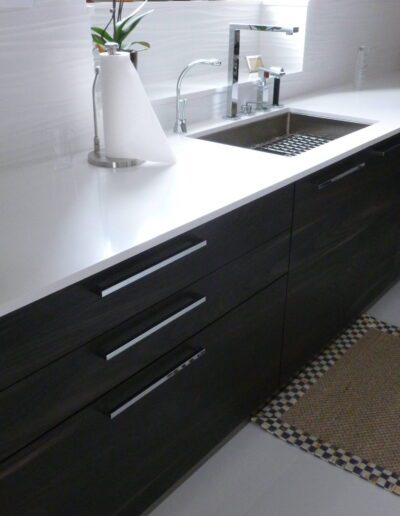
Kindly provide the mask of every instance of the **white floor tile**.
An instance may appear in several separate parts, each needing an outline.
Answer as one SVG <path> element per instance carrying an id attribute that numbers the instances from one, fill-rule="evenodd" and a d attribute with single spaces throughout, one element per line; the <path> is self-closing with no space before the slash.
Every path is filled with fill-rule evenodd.
<path id="1" fill-rule="evenodd" d="M 235 436 L 176 490 L 158 507 L 153 511 L 152 516 L 212 516 L 217 515 L 242 516 L 249 508 L 251 503 L 279 478 L 287 473 L 298 458 L 299 450 L 293 450 L 285 444 L 268 435 L 256 425 L 249 424 Z"/>
<path id="2" fill-rule="evenodd" d="M 257 499 L 247 512 L 245 516 L 398 516 L 400 512 L 400 499 L 396 496 L 389 493 L 353 475 L 303 452 L 303 457 L 298 459 L 288 474 L 278 480 Z"/>
<path id="3" fill-rule="evenodd" d="M 390 290 L 374 305 L 368 310 L 368 313 L 380 320 L 395 325 L 400 326 L 400 282 Z"/>

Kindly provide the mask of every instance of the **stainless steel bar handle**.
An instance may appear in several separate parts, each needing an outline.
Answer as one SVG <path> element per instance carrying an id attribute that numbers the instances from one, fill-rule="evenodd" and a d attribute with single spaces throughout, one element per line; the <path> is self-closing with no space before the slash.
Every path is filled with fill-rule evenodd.
<path id="1" fill-rule="evenodd" d="M 351 168 L 344 172 L 318 185 L 318 190 L 321 190 L 329 186 L 334 183 L 339 181 L 359 171 L 366 167 L 366 162 L 364 162 L 360 164 Z"/>
<path id="2" fill-rule="evenodd" d="M 400 145 L 399 143 L 392 146 L 387 149 L 381 151 L 375 150 L 372 151 L 372 155 L 373 155 L 384 158 L 388 156 L 394 152 L 400 149 Z"/>
<path id="3" fill-rule="evenodd" d="M 181 363 L 175 368 L 164 376 L 145 389 L 135 396 L 129 400 L 113 410 L 109 414 L 109 418 L 114 419 L 123 413 L 149 394 L 154 391 L 161 386 L 174 377 L 183 370 L 191 365 L 200 358 L 205 355 L 206 351 L 204 348 L 194 354 L 188 359 Z"/>
<path id="4" fill-rule="evenodd" d="M 143 333 L 119 347 L 103 356 L 106 360 L 110 360 L 131 348 L 135 345 L 183 316 L 188 313 L 192 311 L 198 307 L 206 302 L 206 296 L 201 298 L 182 309 L 162 321 Z"/>
<path id="5" fill-rule="evenodd" d="M 103 298 L 145 277 L 175 262 L 180 260 L 189 255 L 207 246 L 207 240 L 204 241 L 189 247 L 186 249 L 138 273 L 128 278 L 102 290 L 101 290 L 100 294 L 102 298 Z"/>

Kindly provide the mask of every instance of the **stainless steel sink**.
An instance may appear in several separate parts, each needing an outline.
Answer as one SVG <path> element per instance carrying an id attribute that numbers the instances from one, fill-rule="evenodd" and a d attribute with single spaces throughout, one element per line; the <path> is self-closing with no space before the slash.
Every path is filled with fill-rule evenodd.
<path id="1" fill-rule="evenodd" d="M 287 156 L 294 156 L 328 142 L 366 127 L 368 125 L 326 118 L 289 113 L 280 115 L 217 131 L 199 138 L 203 140 L 262 151 Z"/>

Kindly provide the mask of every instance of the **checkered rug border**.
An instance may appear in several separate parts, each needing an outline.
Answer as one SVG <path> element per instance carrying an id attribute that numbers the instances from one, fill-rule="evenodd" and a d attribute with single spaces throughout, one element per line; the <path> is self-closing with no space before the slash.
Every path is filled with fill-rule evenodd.
<path id="1" fill-rule="evenodd" d="M 380 487 L 400 496 L 400 476 L 378 465 L 369 462 L 344 450 L 336 447 L 283 422 L 281 418 L 285 412 L 297 402 L 323 374 L 331 368 L 340 357 L 372 328 L 391 335 L 400 336 L 400 328 L 382 322 L 367 314 L 364 314 L 314 360 L 302 370 L 298 376 L 257 414 L 252 418 L 253 422 L 259 425 L 266 431 L 284 441 L 346 471 L 353 473 L 364 479 L 369 481 Z"/>

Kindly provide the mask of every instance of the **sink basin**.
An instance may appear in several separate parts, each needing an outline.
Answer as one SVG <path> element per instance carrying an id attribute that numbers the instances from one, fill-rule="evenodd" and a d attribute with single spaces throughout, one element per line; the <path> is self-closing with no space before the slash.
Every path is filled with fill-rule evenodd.
<path id="1" fill-rule="evenodd" d="M 367 127 L 367 125 L 333 119 L 290 113 L 285 113 L 261 120 L 253 121 L 243 125 L 219 130 L 198 138 L 203 140 L 262 151 L 285 156 L 294 156 L 328 142 Z"/>

